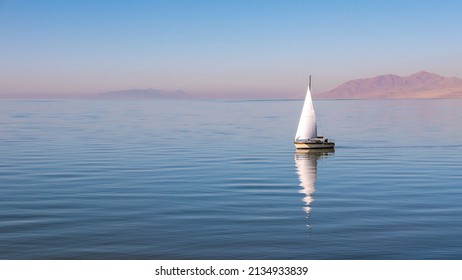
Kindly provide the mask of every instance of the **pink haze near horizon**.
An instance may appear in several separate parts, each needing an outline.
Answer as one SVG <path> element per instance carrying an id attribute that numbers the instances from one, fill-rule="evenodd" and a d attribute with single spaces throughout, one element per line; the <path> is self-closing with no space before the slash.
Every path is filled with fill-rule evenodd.
<path id="1" fill-rule="evenodd" d="M 327 91 L 348 80 L 386 74 L 408 75 L 424 70 L 446 76 L 462 76 L 462 37 L 457 35 L 462 22 L 459 12 L 462 8 L 460 1 L 375 1 L 267 1 L 79 1 L 69 2 L 45 0 L 41 1 L 0 1 L 0 31 L 3 35 L 0 39 L 0 97 L 16 98 L 65 97 L 84 97 L 107 91 L 150 88 L 166 90 L 182 90 L 197 97 L 212 98 L 298 98 L 304 95 L 309 74 L 313 75 L 313 90 L 317 92 Z"/>

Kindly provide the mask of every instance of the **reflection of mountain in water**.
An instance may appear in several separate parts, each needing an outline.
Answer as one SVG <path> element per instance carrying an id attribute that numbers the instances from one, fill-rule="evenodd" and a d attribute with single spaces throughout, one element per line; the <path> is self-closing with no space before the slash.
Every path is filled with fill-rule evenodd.
<path id="1" fill-rule="evenodd" d="M 301 187 L 300 193 L 302 193 L 306 196 L 303 199 L 305 205 L 304 209 L 307 214 L 308 218 L 309 218 L 311 211 L 311 204 L 313 200 L 312 195 L 315 190 L 315 184 L 317 173 L 317 162 L 320 157 L 325 157 L 334 152 L 334 149 L 324 149 L 320 150 L 297 150 L 295 153 L 295 164 Z"/>

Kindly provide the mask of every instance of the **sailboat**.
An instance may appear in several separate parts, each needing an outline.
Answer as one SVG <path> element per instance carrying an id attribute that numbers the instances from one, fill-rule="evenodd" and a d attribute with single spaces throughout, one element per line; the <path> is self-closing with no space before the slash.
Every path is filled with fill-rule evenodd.
<path id="1" fill-rule="evenodd" d="M 303 107 L 301 115 L 296 133 L 294 142 L 296 149 L 319 149 L 334 148 L 335 144 L 333 140 L 317 135 L 317 126 L 316 117 L 314 109 L 313 102 L 311 94 L 311 75 L 309 78 L 309 83 Z"/>

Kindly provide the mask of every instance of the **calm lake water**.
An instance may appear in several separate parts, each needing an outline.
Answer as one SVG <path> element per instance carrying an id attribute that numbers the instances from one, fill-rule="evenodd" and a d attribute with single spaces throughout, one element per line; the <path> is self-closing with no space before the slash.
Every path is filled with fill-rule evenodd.
<path id="1" fill-rule="evenodd" d="M 295 153 L 292 142 L 303 101 L 143 100 L 0 100 L 0 259 L 462 259 L 462 100 L 343 100 L 315 101 L 318 118 L 318 132 L 337 141 L 335 153 L 313 154 Z"/>

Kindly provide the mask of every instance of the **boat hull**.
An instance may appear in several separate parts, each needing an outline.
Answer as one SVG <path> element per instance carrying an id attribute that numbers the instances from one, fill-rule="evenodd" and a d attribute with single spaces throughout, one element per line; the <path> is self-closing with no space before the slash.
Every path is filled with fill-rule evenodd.
<path id="1" fill-rule="evenodd" d="M 298 149 L 332 149 L 335 147 L 335 143 L 333 142 L 294 142 L 295 148 Z"/>

